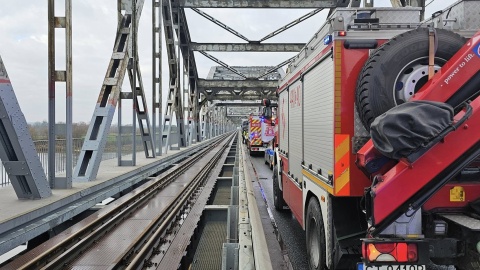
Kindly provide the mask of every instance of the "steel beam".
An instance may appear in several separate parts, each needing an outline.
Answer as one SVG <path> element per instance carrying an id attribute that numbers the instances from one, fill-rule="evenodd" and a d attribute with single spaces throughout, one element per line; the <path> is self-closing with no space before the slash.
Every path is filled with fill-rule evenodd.
<path id="1" fill-rule="evenodd" d="M 107 137 L 120 95 L 121 89 L 130 58 L 128 54 L 129 41 L 132 29 L 132 14 L 123 14 L 119 12 L 119 23 L 114 48 L 104 81 L 97 102 L 87 134 L 74 171 L 74 179 L 77 181 L 90 181 L 96 178 L 101 160 Z M 135 0 L 136 4 L 137 21 L 143 8 L 144 0 Z M 119 0 L 118 4 L 127 5 L 132 5 L 132 0 L 124 2 Z M 128 9 L 132 10 L 132 6 Z"/>
<path id="2" fill-rule="evenodd" d="M 194 116 L 196 119 L 196 125 L 195 129 L 196 135 L 196 141 L 197 143 L 202 141 L 203 139 L 201 132 L 200 119 L 200 106 L 199 102 L 200 98 L 200 94 L 198 90 L 198 88 L 196 88 L 196 92 L 194 98 L 195 99 L 194 104 Z"/>
<path id="3" fill-rule="evenodd" d="M 322 9 L 320 8 L 318 9 L 316 9 L 308 13 L 293 21 L 282 27 L 267 35 L 263 38 L 258 41 L 261 42 L 262 42 L 275 36 L 283 32 L 309 18 L 315 15 L 321 11 Z"/>
<path id="4" fill-rule="evenodd" d="M 197 65 L 196 66 L 195 56 L 193 51 L 189 49 L 189 44 L 191 43 L 191 39 L 187 22 L 186 15 L 183 9 L 180 9 L 178 14 L 180 21 L 180 30 L 179 34 L 180 38 L 183 42 L 180 47 L 182 54 L 185 66 L 188 61 L 188 71 L 191 88 L 191 94 L 196 90 L 196 82 L 198 78 Z"/>
<path id="5" fill-rule="evenodd" d="M 67 189 L 72 187 L 73 153 L 72 124 L 73 109 L 72 100 L 72 5 L 71 0 L 65 0 L 65 17 L 55 17 L 55 0 L 48 0 L 48 75 L 48 97 L 49 95 L 48 107 L 48 176 L 50 187 L 55 188 Z M 65 136 L 66 144 L 65 155 L 66 153 L 65 177 L 56 177 L 55 166 L 57 161 L 56 136 L 56 112 L 55 108 L 56 104 L 56 82 L 65 82 L 66 92 L 65 106 L 66 108 L 66 131 Z M 63 71 L 56 70 L 55 57 L 56 57 L 55 42 L 55 29 L 65 29 L 65 51 L 66 69 Z"/>
<path id="6" fill-rule="evenodd" d="M 152 137 L 154 144 L 156 155 L 161 157 L 162 153 L 162 126 L 163 125 L 162 118 L 162 56 L 163 52 L 162 47 L 163 38 L 162 27 L 162 20 L 163 5 L 162 0 L 152 0 L 152 81 Z"/>
<path id="7" fill-rule="evenodd" d="M 284 72 L 276 66 L 233 66 L 233 68 L 243 74 L 251 80 L 254 80 L 259 77 L 263 75 L 267 72 L 272 75 L 267 76 L 264 80 L 273 81 L 277 81 L 284 76 Z M 244 78 L 238 75 L 226 68 L 222 66 L 214 66 L 210 68 L 209 73 L 206 78 L 208 80 L 244 80 Z M 276 72 L 271 72 L 272 69 L 276 69 Z"/>
<path id="8" fill-rule="evenodd" d="M 270 89 L 278 87 L 278 81 L 258 80 L 214 80 L 198 79 L 198 87 L 205 89 L 233 89 L 252 88 L 261 89 L 270 88 Z"/>
<path id="9" fill-rule="evenodd" d="M 217 58 L 209 54 L 202 51 L 200 51 L 200 53 L 209 59 L 219 64 L 225 68 L 241 77 L 246 79 L 247 77 L 243 74 L 237 70 L 231 67 Z"/>
<path id="10" fill-rule="evenodd" d="M 242 35 L 237 31 L 236 31 L 230 27 L 216 19 L 210 15 L 198 9 L 194 8 L 191 9 L 196 12 L 200 15 L 207 19 L 216 24 L 227 31 L 240 38 L 248 42 L 249 40 L 248 38 Z"/>
<path id="11" fill-rule="evenodd" d="M 278 70 L 282 67 L 292 62 L 296 57 L 297 56 L 295 56 L 288 59 L 274 67 L 268 70 L 264 73 L 256 78 L 259 79 L 267 75 L 277 71 Z"/>
<path id="12" fill-rule="evenodd" d="M 251 101 L 239 103 L 237 102 L 221 101 L 217 102 L 214 104 L 220 106 L 235 107 L 257 107 L 262 106 L 262 101 L 260 100 L 256 101 Z"/>
<path id="13" fill-rule="evenodd" d="M 0 158 L 7 173 L 18 198 L 21 199 L 39 199 L 49 197 L 52 193 L 50 187 L 36 151 L 28 128 L 26 120 L 21 110 L 17 100 L 11 83 L 2 60 L 0 56 Z"/>
<path id="14" fill-rule="evenodd" d="M 282 44 L 270 43 L 199 43 L 191 42 L 189 46 L 190 50 L 195 51 L 209 51 L 232 52 L 299 52 L 305 45 L 305 43 L 286 43 Z"/>
<path id="15" fill-rule="evenodd" d="M 186 8 L 320 8 L 341 7 L 345 7 L 349 5 L 349 1 L 343 0 L 272 0 L 268 1 L 262 0 L 179 0 L 178 4 Z"/>
<path id="16" fill-rule="evenodd" d="M 167 153 L 168 149 L 170 146 L 170 137 L 172 134 L 172 126 L 173 116 L 176 115 L 177 130 L 176 135 L 178 138 L 178 148 L 186 146 L 185 135 L 184 111 L 182 97 L 182 93 L 180 90 L 180 52 L 181 48 L 180 43 L 182 42 L 180 25 L 181 19 L 179 7 L 173 8 L 172 5 L 171 0 L 163 0 L 163 21 L 164 31 L 167 47 L 166 45 L 169 67 L 169 89 L 164 118 L 162 137 L 162 144 L 165 148 L 163 153 Z M 174 38 L 176 34 L 177 39 Z"/>
<path id="17" fill-rule="evenodd" d="M 253 101 L 266 98 L 271 99 L 276 99 L 275 91 L 272 91 L 267 94 L 262 94 L 260 93 L 256 95 L 246 95 L 238 96 L 222 94 L 216 94 L 207 96 L 208 101 L 225 100 L 229 101 L 238 100 L 246 100 Z"/>

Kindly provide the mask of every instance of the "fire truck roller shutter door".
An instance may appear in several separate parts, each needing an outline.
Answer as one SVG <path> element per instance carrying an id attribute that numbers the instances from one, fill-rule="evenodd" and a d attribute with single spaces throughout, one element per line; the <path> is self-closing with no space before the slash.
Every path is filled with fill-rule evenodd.
<path id="1" fill-rule="evenodd" d="M 280 152 L 284 153 L 288 153 L 289 151 L 288 138 L 288 127 L 289 129 L 288 122 L 288 101 L 289 103 L 288 95 L 288 91 L 284 91 L 280 93 L 279 98 L 279 111 L 277 117 L 279 117 L 278 126 L 278 138 L 279 148 Z"/>
<path id="2" fill-rule="evenodd" d="M 398 35 L 385 43 L 370 55 L 358 77 L 356 91 L 356 107 L 363 124 L 367 130 L 370 130 L 370 126 L 374 119 L 391 108 L 408 101 L 428 80 L 429 30 L 426 28 L 420 28 Z M 439 29 L 435 29 L 437 41 L 437 49 L 435 55 L 435 70 L 439 69 L 466 43 L 464 38 L 450 31 Z"/>

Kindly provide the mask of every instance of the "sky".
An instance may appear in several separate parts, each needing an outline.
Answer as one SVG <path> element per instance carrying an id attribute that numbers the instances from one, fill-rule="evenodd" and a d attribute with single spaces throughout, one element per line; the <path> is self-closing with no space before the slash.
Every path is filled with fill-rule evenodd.
<path id="1" fill-rule="evenodd" d="M 0 54 L 5 65 L 22 110 L 28 122 L 46 121 L 48 117 L 47 44 L 47 0 L 26 0 L 20 1 L 0 0 Z M 72 31 L 73 37 L 73 122 L 90 122 L 108 65 L 113 48 L 117 25 L 116 0 L 73 0 Z M 303 9 L 204 9 L 202 10 L 252 40 L 257 40 L 312 10 Z M 147 106 L 151 109 L 152 66 L 151 0 L 146 0 L 139 26 L 139 51 L 140 67 L 147 99 Z M 192 42 L 244 42 L 241 39 L 224 30 L 191 10 L 186 8 L 187 19 Z M 246 53 L 208 52 L 212 55 L 231 66 L 275 66 L 296 54 L 294 53 Z M 324 10 L 316 15 L 266 42 L 307 42 L 324 22 L 328 11 Z M 56 30 L 57 39 L 56 44 L 57 49 L 56 60 L 57 70 L 65 69 L 64 30 Z M 65 102 L 64 83 L 57 83 L 57 96 L 56 117 L 57 121 L 65 121 Z M 200 78 L 206 78 L 211 67 L 217 64 L 196 52 L 195 57 Z M 426 8 L 426 17 L 430 16 L 432 12 L 440 10 L 455 2 L 451 0 L 435 0 Z M 56 16 L 64 15 L 63 1 L 57 0 Z M 167 89 L 168 69 L 164 60 L 164 93 Z M 390 0 L 375 0 L 375 6 L 390 6 Z M 123 112 L 128 122 L 130 113 L 125 108 Z"/>

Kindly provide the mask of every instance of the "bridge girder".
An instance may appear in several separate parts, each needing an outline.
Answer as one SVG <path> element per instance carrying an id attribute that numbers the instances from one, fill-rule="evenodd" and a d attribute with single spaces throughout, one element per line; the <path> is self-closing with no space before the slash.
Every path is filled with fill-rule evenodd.
<path id="1" fill-rule="evenodd" d="M 247 88 L 252 89 L 276 89 L 278 86 L 278 81 L 264 80 L 216 80 L 202 79 L 198 79 L 197 84 L 199 88 L 215 90 L 218 89 L 243 89 Z"/>
<path id="2" fill-rule="evenodd" d="M 195 51 L 208 51 L 231 52 L 299 52 L 306 45 L 303 43 L 199 43 L 191 42 L 190 45 L 190 50 Z"/>
<path id="3" fill-rule="evenodd" d="M 343 0 L 274 0 L 270 1 L 258 0 L 179 0 L 176 4 L 186 8 L 323 8 L 340 7 L 344 7 L 348 5 L 349 1 Z"/>

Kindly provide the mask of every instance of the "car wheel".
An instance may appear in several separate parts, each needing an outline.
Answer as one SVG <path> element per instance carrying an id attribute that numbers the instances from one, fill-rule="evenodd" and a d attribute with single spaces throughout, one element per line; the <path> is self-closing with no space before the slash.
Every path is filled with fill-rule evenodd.
<path id="1" fill-rule="evenodd" d="M 306 236 L 307 254 L 307 258 L 309 266 L 309 269 L 316 270 L 327 270 L 326 265 L 326 245 L 324 227 L 322 215 L 320 206 L 316 198 L 311 198 L 308 204 L 306 218 L 305 222 L 306 226 Z"/>
<path id="2" fill-rule="evenodd" d="M 279 181 L 281 181 L 281 177 L 280 180 L 278 176 L 277 166 L 274 166 L 272 179 L 273 185 L 273 186 L 274 206 L 276 210 L 281 211 L 285 208 L 284 207 L 286 204 L 283 198 L 283 192 L 279 187 Z"/>
<path id="3" fill-rule="evenodd" d="M 418 28 L 418 29 L 403 33 L 385 43 L 372 53 L 359 75 L 356 88 L 356 98 L 355 102 L 358 113 L 363 124 L 369 132 L 370 126 L 374 119 L 390 109 L 409 100 L 428 80 L 429 33 L 427 28 Z M 465 39 L 457 34 L 443 29 L 436 29 L 436 35 L 438 39 L 438 45 L 434 60 L 435 66 L 435 71 L 439 70 L 465 43 Z"/>

